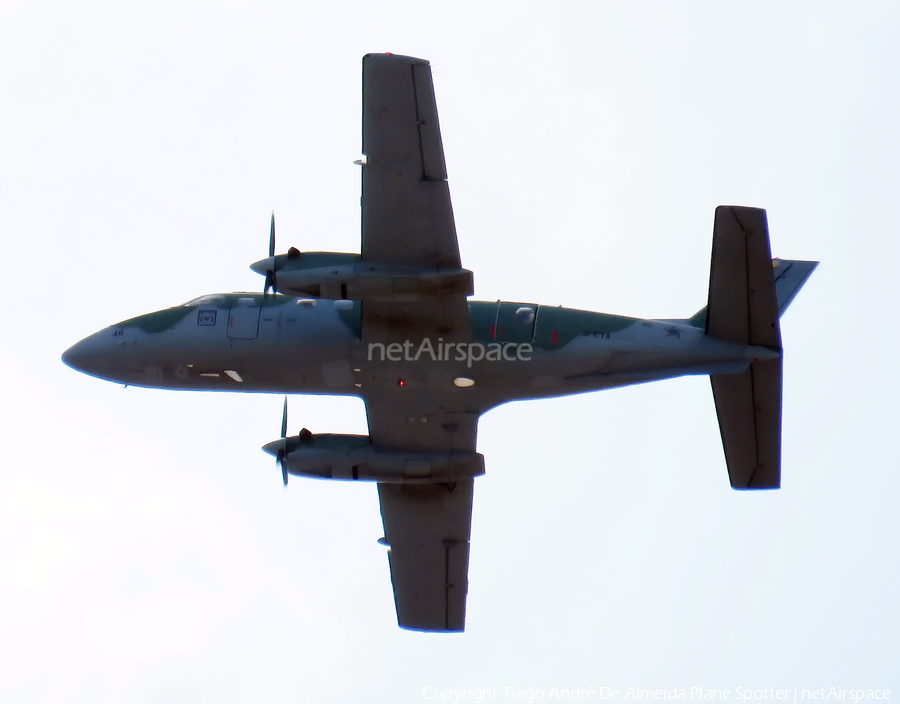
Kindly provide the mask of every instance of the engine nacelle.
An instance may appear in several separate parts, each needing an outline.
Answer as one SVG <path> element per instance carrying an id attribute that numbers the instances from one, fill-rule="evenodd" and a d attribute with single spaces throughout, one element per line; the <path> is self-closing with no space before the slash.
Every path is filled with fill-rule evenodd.
<path id="1" fill-rule="evenodd" d="M 372 481 L 387 483 L 448 483 L 484 474 L 484 459 L 480 453 L 398 451 L 382 448 L 371 443 L 369 436 L 355 435 L 327 434 L 312 435 L 307 432 L 297 436 L 286 438 L 267 444 L 263 449 L 276 457 L 282 452 L 285 464 L 290 474 L 325 479 Z"/>
<path id="2" fill-rule="evenodd" d="M 471 271 L 460 269 L 444 271 L 414 267 L 387 267 L 361 263 L 354 265 L 278 271 L 276 275 L 277 289 L 283 293 L 329 299 L 343 299 L 360 301 L 371 300 L 402 302 L 414 302 L 425 298 L 449 295 L 460 293 L 467 297 L 473 293 L 473 280 Z"/>
<path id="3" fill-rule="evenodd" d="M 368 262 L 353 254 L 317 252 L 300 253 L 295 250 L 293 254 L 274 256 L 255 263 L 250 268 L 261 274 L 273 274 L 276 288 L 279 292 L 292 295 L 327 299 L 372 300 L 403 302 L 414 302 L 425 298 L 457 294 L 472 295 L 474 291 L 472 271 L 460 268 L 446 269 L 431 267 L 387 265 Z"/>

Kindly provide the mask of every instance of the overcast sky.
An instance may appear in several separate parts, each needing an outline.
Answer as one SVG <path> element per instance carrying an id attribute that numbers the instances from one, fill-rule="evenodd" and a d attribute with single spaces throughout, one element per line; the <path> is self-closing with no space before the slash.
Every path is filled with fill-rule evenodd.
<path id="1" fill-rule="evenodd" d="M 425 702 L 426 687 L 534 690 L 643 687 L 784 688 L 900 689 L 897 600 L 900 469 L 898 460 L 897 205 L 900 192 L 900 10 L 895 2 L 552 2 L 134 3 L 1 1 L 0 6 L 0 223 L 3 306 L 0 492 L 0 699 L 4 702 Z M 375 486 L 293 480 L 286 492 L 273 459 L 258 449 L 280 433 L 281 397 L 124 389 L 63 367 L 62 350 L 105 325 L 213 292 L 260 289 L 264 281 L 247 267 L 266 254 L 269 213 L 277 212 L 279 249 L 359 251 L 360 57 L 382 50 L 428 58 L 432 66 L 463 264 L 475 272 L 476 298 L 535 302 L 646 317 L 687 317 L 705 304 L 714 206 L 724 203 L 766 207 L 774 255 L 823 262 L 781 323 L 785 347 L 783 489 L 775 492 L 733 492 L 728 483 L 708 380 L 700 377 L 494 409 L 480 422 L 478 447 L 488 472 L 476 481 L 466 634 L 420 634 L 397 629 Z M 292 397 L 290 431 L 366 433 L 364 406 L 355 399 Z"/>

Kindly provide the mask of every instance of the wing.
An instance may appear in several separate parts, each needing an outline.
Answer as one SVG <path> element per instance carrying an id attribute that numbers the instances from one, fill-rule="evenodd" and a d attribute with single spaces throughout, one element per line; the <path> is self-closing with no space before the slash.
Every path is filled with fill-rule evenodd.
<path id="1" fill-rule="evenodd" d="M 379 484 L 378 488 L 386 540 L 390 548 L 388 553 L 398 624 L 405 629 L 429 631 L 464 631 L 470 528 L 474 479 L 469 479 L 452 484 L 425 484 L 421 485 Z"/>
<path id="2" fill-rule="evenodd" d="M 362 261 L 401 269 L 439 285 L 410 289 L 415 295 L 397 296 L 395 300 L 364 300 L 361 305 L 362 343 L 417 343 L 428 337 L 433 343 L 469 341 L 473 338 L 466 297 L 472 293 L 472 274 L 461 267 L 429 62 L 404 56 L 370 54 L 363 58 L 363 100 Z M 412 630 L 457 631 L 464 629 L 473 484 L 472 478 L 449 483 L 409 484 L 379 484 L 379 495 L 399 626 Z M 441 391 L 444 385 L 417 379 L 398 386 L 396 368 L 369 362 L 364 390 L 371 442 L 378 447 L 433 453 L 475 452 L 478 412 L 464 405 L 470 396 Z M 459 391 L 446 379 L 446 389 Z"/>
<path id="3" fill-rule="evenodd" d="M 448 186 L 430 66 L 426 60 L 387 54 L 369 54 L 363 58 L 363 153 L 366 158 L 362 179 L 362 255 L 364 260 L 385 264 L 420 266 L 426 264 L 441 268 L 460 268 L 460 260 Z"/>
<path id="4" fill-rule="evenodd" d="M 366 160 L 362 172 L 362 260 L 381 265 L 411 267 L 447 277 L 445 289 L 437 296 L 418 296 L 407 302 L 367 302 L 363 307 L 363 324 L 369 341 L 382 342 L 395 337 L 398 330 L 414 341 L 432 333 L 449 341 L 463 341 L 471 338 L 466 297 L 473 293 L 471 273 L 462 269 L 448 185 L 430 65 L 427 61 L 411 57 L 383 54 L 369 54 L 363 58 L 363 151 Z"/>
<path id="5" fill-rule="evenodd" d="M 469 545 L 473 491 L 473 479 L 468 479 L 447 484 L 379 484 L 378 488 L 386 542 L 390 547 L 388 556 L 398 622 L 402 628 L 430 631 L 463 631 L 465 623 Z M 377 445 L 431 451 L 475 451 L 477 414 L 435 409 L 435 401 L 406 394 L 399 390 L 394 394 L 385 394 L 365 399 L 372 442 Z"/>

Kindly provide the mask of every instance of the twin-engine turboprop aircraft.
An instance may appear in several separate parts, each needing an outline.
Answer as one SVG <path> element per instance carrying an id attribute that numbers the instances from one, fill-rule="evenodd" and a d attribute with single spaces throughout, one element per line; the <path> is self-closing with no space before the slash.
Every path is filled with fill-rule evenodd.
<path id="1" fill-rule="evenodd" d="M 281 438 L 263 448 L 278 458 L 286 485 L 289 475 L 377 482 L 399 626 L 424 631 L 464 630 L 473 478 L 484 473 L 483 456 L 475 451 L 478 416 L 507 401 L 560 396 L 692 374 L 710 375 L 731 485 L 737 489 L 772 489 L 780 486 L 780 451 L 782 362 L 779 318 L 817 263 L 771 259 L 765 210 L 727 206 L 716 209 L 708 306 L 688 320 L 648 320 L 525 303 L 470 301 L 473 273 L 461 267 L 429 62 L 411 57 L 369 54 L 363 61 L 362 254 L 290 251 L 275 257 L 273 217 L 269 256 L 252 267 L 266 278 L 264 293 L 211 294 L 179 306 L 130 319 L 92 335 L 65 352 L 64 363 L 87 374 L 129 385 L 176 389 L 350 395 L 364 399 L 370 435 L 314 434 L 304 428 L 298 436 L 286 437 L 286 400 Z"/>

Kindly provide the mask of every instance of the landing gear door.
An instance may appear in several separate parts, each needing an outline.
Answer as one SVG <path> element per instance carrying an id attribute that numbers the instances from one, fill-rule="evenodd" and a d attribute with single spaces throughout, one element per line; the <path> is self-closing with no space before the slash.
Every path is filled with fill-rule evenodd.
<path id="1" fill-rule="evenodd" d="M 232 339 L 255 339 L 258 334 L 260 314 L 261 309 L 256 299 L 251 297 L 242 297 L 235 302 L 230 312 L 227 335 Z"/>
<path id="2" fill-rule="evenodd" d="M 536 313 L 536 305 L 530 304 L 507 302 L 502 302 L 499 307 L 494 338 L 497 342 L 529 343 L 533 342 Z"/>

